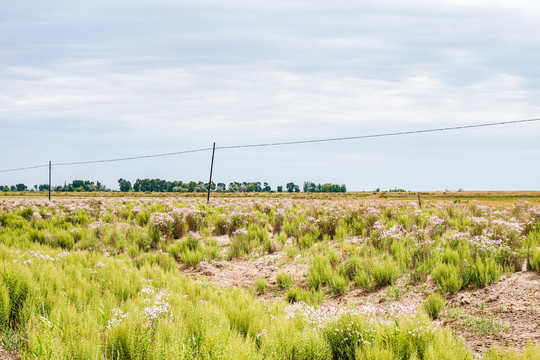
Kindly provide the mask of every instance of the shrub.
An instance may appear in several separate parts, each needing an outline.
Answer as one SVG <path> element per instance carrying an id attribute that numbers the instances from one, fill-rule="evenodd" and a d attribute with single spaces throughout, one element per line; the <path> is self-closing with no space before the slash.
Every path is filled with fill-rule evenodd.
<path id="1" fill-rule="evenodd" d="M 435 283 L 441 292 L 453 294 L 460 290 L 462 286 L 462 280 L 460 276 L 459 271 L 455 266 L 443 263 L 438 263 L 431 273 L 432 279 Z"/>
<path id="2" fill-rule="evenodd" d="M 145 226 L 147 225 L 150 218 L 150 213 L 144 211 L 137 214 L 135 220 L 136 218 L 136 223 L 140 226 Z"/>
<path id="3" fill-rule="evenodd" d="M 200 245 L 200 238 L 197 233 L 192 233 L 185 238 L 177 241 L 169 246 L 168 245 L 167 251 L 178 261 L 188 266 L 193 266 L 197 264 L 202 260 L 203 256 L 203 252 Z"/>
<path id="4" fill-rule="evenodd" d="M 439 294 L 434 292 L 435 293 L 430 294 L 426 300 L 423 304 L 423 307 L 427 314 L 433 319 L 437 319 L 440 312 L 441 312 L 445 305 L 445 301 L 443 297 Z"/>
<path id="5" fill-rule="evenodd" d="M 382 287 L 388 285 L 394 284 L 400 275 L 400 271 L 398 267 L 393 260 L 389 259 L 388 260 L 376 261 L 371 271 L 371 274 L 377 286 Z"/>
<path id="6" fill-rule="evenodd" d="M 346 277 L 350 280 L 354 280 L 359 270 L 365 267 L 365 265 L 361 258 L 355 256 L 349 258 L 346 263 L 343 272 Z"/>
<path id="7" fill-rule="evenodd" d="M 45 244 L 46 240 L 44 233 L 38 230 L 30 230 L 29 235 L 29 237 L 30 241 L 41 244 Z"/>
<path id="8" fill-rule="evenodd" d="M 311 232 L 309 232 L 305 234 L 301 236 L 300 236 L 297 242 L 300 249 L 310 249 L 317 240 L 319 235 Z"/>
<path id="9" fill-rule="evenodd" d="M 250 253 L 252 249 L 252 244 L 251 246 L 250 240 L 246 232 L 238 231 L 234 233 L 230 240 L 230 247 L 227 255 L 229 259 L 237 258 Z"/>
<path id="10" fill-rule="evenodd" d="M 358 287 L 362 289 L 367 291 L 371 291 L 373 288 L 373 282 L 371 277 L 367 271 L 363 270 L 360 270 L 356 275 L 354 279 L 355 282 Z"/>
<path id="11" fill-rule="evenodd" d="M 457 267 L 460 263 L 460 258 L 459 253 L 455 251 L 450 249 L 445 249 L 445 250 L 442 256 L 442 261 L 446 264 L 453 265 Z"/>
<path id="12" fill-rule="evenodd" d="M 324 256 L 320 255 L 316 255 L 313 259 L 309 269 L 309 272 L 307 276 L 307 280 L 311 287 L 315 290 L 319 290 L 323 285 L 327 284 L 331 277 L 333 272 L 328 259 Z"/>
<path id="13" fill-rule="evenodd" d="M 498 280 L 500 277 L 502 270 L 498 264 L 496 263 L 494 259 L 490 259 L 486 261 L 481 260 L 480 258 L 476 258 L 471 270 L 471 283 L 477 287 L 482 288 Z"/>
<path id="14" fill-rule="evenodd" d="M 291 275 L 281 272 L 276 274 L 276 281 L 279 287 L 284 290 L 288 290 L 292 285 L 292 280 Z"/>
<path id="15" fill-rule="evenodd" d="M 73 236 L 70 233 L 66 232 L 62 232 L 58 234 L 57 235 L 57 240 L 58 244 L 61 248 L 68 249 L 72 249 L 74 245 L 74 240 Z"/>
<path id="16" fill-rule="evenodd" d="M 346 292 L 349 283 L 347 279 L 337 273 L 334 272 L 330 278 L 328 282 L 328 284 L 333 293 L 337 295 L 341 295 Z"/>

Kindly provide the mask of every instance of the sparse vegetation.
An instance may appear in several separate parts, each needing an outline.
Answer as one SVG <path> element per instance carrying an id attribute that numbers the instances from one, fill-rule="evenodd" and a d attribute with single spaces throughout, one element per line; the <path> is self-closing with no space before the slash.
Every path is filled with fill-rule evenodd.
<path id="1" fill-rule="evenodd" d="M 440 313 L 443 309 L 445 305 L 445 301 L 443 297 L 439 294 L 435 292 L 435 293 L 430 294 L 426 300 L 423 304 L 423 307 L 427 314 L 433 319 L 437 319 Z"/>

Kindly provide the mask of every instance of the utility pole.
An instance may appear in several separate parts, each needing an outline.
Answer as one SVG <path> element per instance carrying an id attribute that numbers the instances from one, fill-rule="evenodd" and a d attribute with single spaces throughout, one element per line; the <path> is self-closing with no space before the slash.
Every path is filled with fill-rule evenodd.
<path id="1" fill-rule="evenodd" d="M 49 161 L 49 183 L 48 192 L 49 202 L 51 199 L 51 161 Z"/>
<path id="2" fill-rule="evenodd" d="M 207 203 L 208 205 L 210 200 L 210 196 L 212 177 L 213 166 L 214 160 L 215 146 L 215 142 L 214 141 L 213 146 L 211 162 L 210 175 L 208 185 L 208 192 L 207 199 Z"/>

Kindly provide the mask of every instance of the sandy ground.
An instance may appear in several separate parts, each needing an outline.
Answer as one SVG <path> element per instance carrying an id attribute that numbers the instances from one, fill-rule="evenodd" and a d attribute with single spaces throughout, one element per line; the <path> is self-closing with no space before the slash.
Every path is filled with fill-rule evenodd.
<path id="1" fill-rule="evenodd" d="M 20 358 L 20 356 L 16 353 L 12 352 L 8 352 L 2 349 L 0 349 L 0 360 L 19 360 Z"/>
<path id="2" fill-rule="evenodd" d="M 470 348 L 477 353 L 485 351 L 492 345 L 510 346 L 520 349 L 529 342 L 540 342 L 540 274 L 533 272 L 518 272 L 509 276 L 503 277 L 500 281 L 485 288 L 469 291 L 463 291 L 457 294 L 449 300 L 449 305 L 458 307 L 464 312 L 458 316 L 453 316 L 452 311 L 447 311 L 444 318 L 448 325 L 458 334 L 463 337 Z"/>

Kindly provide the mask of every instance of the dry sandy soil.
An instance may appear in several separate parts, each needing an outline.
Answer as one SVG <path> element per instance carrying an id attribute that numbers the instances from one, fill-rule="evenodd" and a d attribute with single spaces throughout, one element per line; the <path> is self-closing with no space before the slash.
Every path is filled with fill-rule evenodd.
<path id="1" fill-rule="evenodd" d="M 4 350 L 0 349 L 0 360 L 19 360 L 20 358 L 21 357 L 17 354 L 12 352 L 8 352 Z"/>

